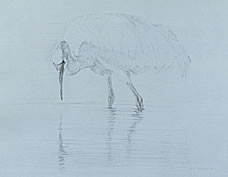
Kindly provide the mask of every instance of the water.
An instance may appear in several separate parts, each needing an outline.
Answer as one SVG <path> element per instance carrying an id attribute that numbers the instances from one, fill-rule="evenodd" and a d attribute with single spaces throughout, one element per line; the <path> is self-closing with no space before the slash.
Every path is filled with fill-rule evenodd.
<path id="1" fill-rule="evenodd" d="M 32 103 L 22 103 L 2 105 L 2 110 L 0 114 L 4 119 L 0 119 L 1 128 L 0 131 L 1 145 L 0 156 L 0 176 L 8 177 L 15 176 L 45 177 L 48 176 L 65 176 L 69 177 L 77 176 L 81 177 L 98 176 L 114 177 L 119 176 L 136 177 L 140 176 L 147 177 L 162 177 L 166 176 L 170 177 L 211 176 L 217 175 L 224 176 L 228 175 L 225 165 L 227 164 L 228 156 L 227 136 L 223 134 L 226 130 L 226 118 L 216 110 L 211 109 L 210 105 L 201 104 L 195 105 L 191 103 L 179 104 L 168 103 L 152 104 L 147 103 L 145 111 L 139 112 L 126 102 L 116 104 L 114 109 L 109 109 L 100 103 L 86 101 L 82 102 L 73 101 L 63 104 L 55 100 L 42 100 Z M 221 106 L 219 110 L 224 110 Z M 218 118 L 214 121 L 215 116 Z"/>

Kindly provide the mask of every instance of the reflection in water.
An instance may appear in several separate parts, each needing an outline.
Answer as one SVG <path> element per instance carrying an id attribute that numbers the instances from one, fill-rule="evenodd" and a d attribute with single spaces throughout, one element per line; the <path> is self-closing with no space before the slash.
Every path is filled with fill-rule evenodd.
<path id="1" fill-rule="evenodd" d="M 99 112 L 93 112 L 94 110 L 86 108 L 80 108 L 81 114 L 83 117 L 75 120 L 75 116 L 68 116 L 63 128 L 63 122 L 64 118 L 61 115 L 59 119 L 58 140 L 59 145 L 58 150 L 58 164 L 61 169 L 64 168 L 70 169 L 70 167 L 77 165 L 77 166 L 100 165 L 107 165 L 116 166 L 129 165 L 133 167 L 142 166 L 153 168 L 166 168 L 184 170 L 189 166 L 188 156 L 188 140 L 183 130 L 170 127 L 170 125 L 166 123 L 167 118 L 160 117 L 156 119 L 146 119 L 148 115 L 148 112 L 139 112 L 135 110 L 117 109 L 113 108 L 111 109 L 99 110 Z M 100 112 L 104 118 L 101 119 L 94 119 L 94 116 L 98 116 Z M 106 127 L 105 131 L 99 127 Z M 89 110 L 93 113 L 88 114 Z"/>
<path id="2" fill-rule="evenodd" d="M 107 149 L 108 161 L 111 162 L 112 162 L 112 133 L 114 129 L 116 120 L 116 109 L 114 108 L 108 108 L 109 113 L 108 120 L 107 136 Z"/>
<path id="3" fill-rule="evenodd" d="M 149 129 L 142 131 L 139 126 L 144 118 L 143 112 L 135 111 L 118 110 L 114 109 L 108 109 L 107 134 L 106 142 L 107 146 L 107 155 L 108 163 L 115 164 L 115 165 L 124 163 L 131 164 L 139 164 L 144 163 L 148 165 L 152 165 L 167 168 L 176 168 L 181 169 L 185 168 L 189 165 L 188 158 L 188 143 L 182 129 L 174 129 L 158 128 L 155 126 L 153 126 Z M 138 133 L 138 136 L 134 136 Z"/>
<path id="4" fill-rule="evenodd" d="M 143 117 L 143 112 L 136 110 L 137 111 L 133 111 L 135 112 L 131 114 L 131 116 L 133 119 L 132 118 L 132 123 L 128 130 L 127 141 L 128 139 L 127 152 L 128 157 L 129 159 L 132 151 L 133 141 L 133 136 L 136 132 L 136 126 L 142 121 Z"/>
<path id="5" fill-rule="evenodd" d="M 58 152 L 59 166 L 62 168 L 64 168 L 65 162 L 65 158 L 68 154 L 65 150 L 66 146 L 64 146 L 62 135 L 62 118 L 63 118 L 61 114 L 60 118 L 59 127 L 58 131 L 59 129 L 59 140 L 58 138 L 59 142 L 59 154 Z"/>
<path id="6" fill-rule="evenodd" d="M 135 110 L 132 114 L 132 111 L 128 112 L 127 113 L 126 115 L 114 108 L 109 108 L 108 111 L 109 112 L 108 119 L 107 138 L 107 151 L 108 159 L 109 163 L 111 163 L 113 159 L 113 139 L 112 134 L 115 128 L 115 127 L 117 116 L 132 121 L 132 122 L 128 129 L 127 134 L 127 156 L 129 159 L 132 149 L 133 140 L 133 136 L 136 132 L 136 128 L 138 123 L 139 124 L 142 121 L 143 117 L 143 113 L 139 111 Z"/>

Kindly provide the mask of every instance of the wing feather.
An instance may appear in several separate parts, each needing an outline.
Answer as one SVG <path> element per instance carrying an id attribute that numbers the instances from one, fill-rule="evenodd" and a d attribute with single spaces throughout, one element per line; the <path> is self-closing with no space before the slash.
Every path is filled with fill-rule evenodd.
<path id="1" fill-rule="evenodd" d="M 144 69 L 150 67 L 151 70 L 155 70 L 158 72 L 167 71 L 171 68 L 177 67 L 181 71 L 182 75 L 186 75 L 189 65 L 189 57 L 184 48 L 173 32 L 163 25 L 154 25 L 146 23 L 144 20 L 134 16 L 123 14 L 92 14 L 90 15 L 82 16 L 75 19 L 71 24 L 65 34 L 65 40 L 69 42 L 74 54 L 78 55 L 81 44 L 85 41 L 93 45 L 93 49 L 97 50 L 96 52 L 93 50 L 94 54 L 99 56 L 107 64 L 128 69 L 132 71 L 140 72 L 139 68 Z"/>

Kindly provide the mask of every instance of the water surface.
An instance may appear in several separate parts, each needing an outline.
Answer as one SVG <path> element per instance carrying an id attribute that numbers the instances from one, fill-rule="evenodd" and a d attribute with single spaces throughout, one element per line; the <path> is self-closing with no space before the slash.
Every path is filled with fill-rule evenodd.
<path id="1" fill-rule="evenodd" d="M 209 105 L 192 105 L 189 103 L 184 105 L 175 103 L 146 104 L 146 108 L 143 112 L 139 112 L 126 102 L 117 105 L 112 109 L 105 108 L 104 104 L 84 101 L 80 102 L 75 101 L 62 103 L 55 101 L 39 101 L 41 102 L 19 103 L 15 104 L 3 105 L 0 115 L 2 117 L 0 133 L 1 140 L 0 161 L 0 176 L 8 177 L 15 176 L 45 177 L 48 176 L 64 176 L 71 177 L 75 176 L 84 177 L 93 176 L 118 177 L 116 176 L 136 177 L 140 176 L 145 177 L 165 177 L 188 177 L 196 175 L 201 176 L 212 176 L 219 174 L 222 176 L 227 176 L 227 170 L 224 168 L 227 163 L 227 137 L 224 133 L 226 129 L 227 120 L 216 110 L 211 109 Z"/>

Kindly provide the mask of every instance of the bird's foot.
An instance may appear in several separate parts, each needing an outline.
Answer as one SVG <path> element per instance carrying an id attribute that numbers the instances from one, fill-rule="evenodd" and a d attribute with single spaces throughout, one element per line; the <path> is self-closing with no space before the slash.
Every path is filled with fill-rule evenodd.
<path id="1" fill-rule="evenodd" d="M 144 110 L 143 99 L 141 98 L 137 100 L 136 106 L 139 111 L 143 111 Z"/>

